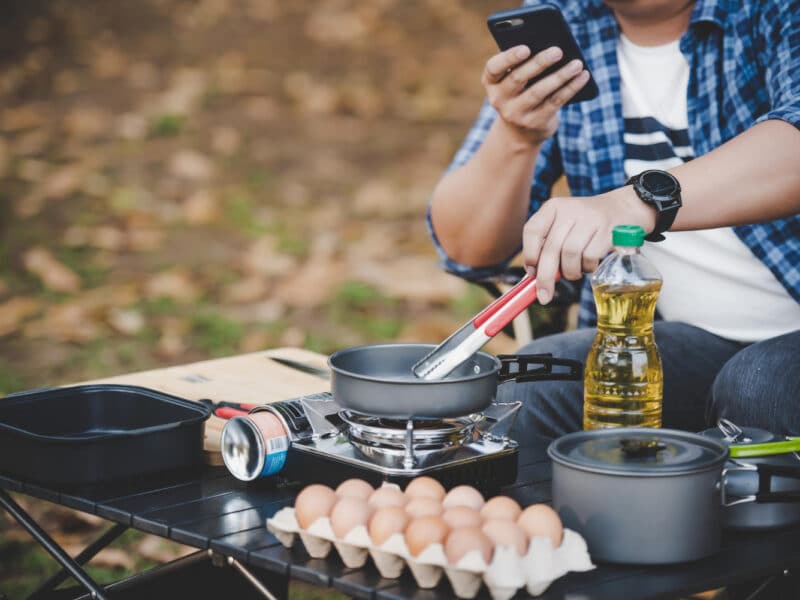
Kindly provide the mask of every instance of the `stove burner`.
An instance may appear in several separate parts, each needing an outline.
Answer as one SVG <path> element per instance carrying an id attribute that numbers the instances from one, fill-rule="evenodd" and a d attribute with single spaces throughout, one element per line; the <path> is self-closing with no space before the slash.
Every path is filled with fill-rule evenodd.
<path id="1" fill-rule="evenodd" d="M 394 462 L 401 457 L 405 468 L 413 468 L 417 463 L 419 458 L 445 455 L 476 439 L 475 434 L 475 421 L 467 417 L 437 420 L 410 420 L 406 421 L 389 419 L 343 410 L 338 414 L 346 426 L 347 435 L 351 443 L 363 453 L 373 459 L 388 458 Z"/>

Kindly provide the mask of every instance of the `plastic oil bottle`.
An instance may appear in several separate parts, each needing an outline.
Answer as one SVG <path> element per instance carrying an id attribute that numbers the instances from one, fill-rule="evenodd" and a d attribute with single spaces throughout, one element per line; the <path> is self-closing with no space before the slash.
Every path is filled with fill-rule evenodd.
<path id="1" fill-rule="evenodd" d="M 662 284 L 661 274 L 640 252 L 646 233 L 641 227 L 628 225 L 614 227 L 612 235 L 614 251 L 604 259 L 590 279 L 596 304 L 598 320 L 597 334 L 587 357 L 584 380 L 584 429 L 619 427 L 661 427 L 663 378 L 660 356 L 655 343 L 653 326 L 656 303 Z"/>

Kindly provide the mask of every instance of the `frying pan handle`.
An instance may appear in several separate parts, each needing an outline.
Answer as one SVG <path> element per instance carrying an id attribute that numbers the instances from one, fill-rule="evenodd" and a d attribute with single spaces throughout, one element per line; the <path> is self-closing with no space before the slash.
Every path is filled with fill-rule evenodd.
<path id="1" fill-rule="evenodd" d="M 796 490 L 776 492 L 772 492 L 772 477 L 779 477 L 791 478 L 800 480 L 800 467 L 762 463 L 757 465 L 737 463 L 736 467 L 728 467 L 723 470 L 723 493 L 722 500 L 724 506 L 732 506 L 751 502 L 760 503 L 795 503 L 800 502 L 800 491 Z M 754 494 L 728 502 L 724 494 L 726 475 L 732 471 L 745 471 L 756 472 L 759 480 L 758 491 Z"/>
<path id="2" fill-rule="evenodd" d="M 791 478 L 800 480 L 800 467 L 796 467 L 785 465 L 757 464 L 757 470 L 759 481 L 759 488 L 754 500 L 758 503 L 791 502 L 800 502 L 800 491 L 791 491 L 775 492 L 771 491 L 773 476 Z"/>
<path id="3" fill-rule="evenodd" d="M 580 381 L 583 377 L 583 365 L 580 361 L 568 359 L 554 358 L 549 354 L 511 355 L 498 355 L 502 367 L 498 373 L 499 382 L 503 383 L 512 380 L 518 383 L 540 381 L 553 381 L 557 380 Z M 566 370 L 554 372 L 552 367 L 565 367 Z"/>

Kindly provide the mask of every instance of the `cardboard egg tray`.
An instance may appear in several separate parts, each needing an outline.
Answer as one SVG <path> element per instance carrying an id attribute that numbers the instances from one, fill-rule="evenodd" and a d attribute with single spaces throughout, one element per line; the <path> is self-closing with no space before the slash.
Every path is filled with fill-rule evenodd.
<path id="1" fill-rule="evenodd" d="M 295 517 L 294 508 L 286 507 L 267 520 L 267 528 L 286 548 L 291 548 L 299 536 L 307 552 L 314 558 L 326 558 L 334 547 L 348 568 L 362 568 L 370 557 L 383 578 L 397 579 L 407 565 L 419 588 L 435 588 L 445 575 L 456 596 L 465 599 L 475 598 L 484 582 L 493 600 L 509 600 L 523 587 L 534 597 L 543 593 L 553 581 L 571 571 L 586 571 L 594 569 L 584 539 L 576 532 L 566 529 L 560 547 L 554 549 L 549 538 L 537 537 L 531 540 L 526 554 L 521 558 L 513 547 L 495 546 L 491 563 L 487 565 L 479 551 L 468 552 L 456 565 L 448 564 L 442 544 L 432 544 L 415 557 L 411 555 L 401 534 L 393 534 L 380 546 L 373 545 L 365 525 L 357 526 L 342 539 L 337 538 L 327 517 L 320 517 L 305 530 L 301 529 Z"/>

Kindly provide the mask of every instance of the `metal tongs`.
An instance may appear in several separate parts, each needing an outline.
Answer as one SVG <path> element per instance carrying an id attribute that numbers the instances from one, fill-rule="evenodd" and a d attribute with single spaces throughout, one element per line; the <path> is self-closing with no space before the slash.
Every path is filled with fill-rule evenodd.
<path id="1" fill-rule="evenodd" d="M 532 303 L 537 297 L 536 279 L 527 275 L 514 286 L 484 309 L 435 348 L 412 367 L 413 375 L 425 380 L 436 380 L 443 379 L 477 352 L 493 337 Z"/>

